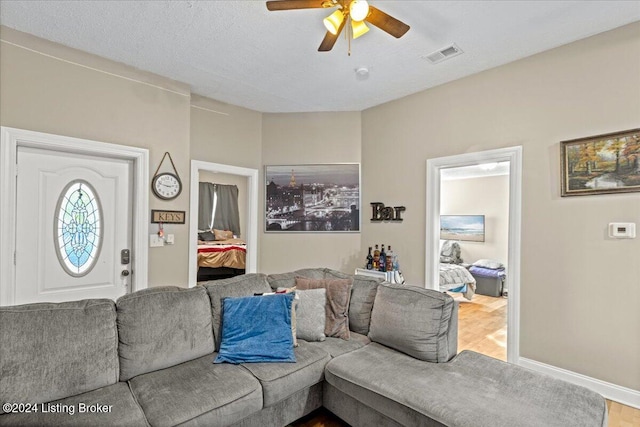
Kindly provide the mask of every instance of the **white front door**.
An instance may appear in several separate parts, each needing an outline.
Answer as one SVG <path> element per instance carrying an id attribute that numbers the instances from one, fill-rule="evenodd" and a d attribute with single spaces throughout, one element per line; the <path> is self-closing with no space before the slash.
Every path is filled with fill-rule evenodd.
<path id="1" fill-rule="evenodd" d="M 128 292 L 130 264 L 123 264 L 122 250 L 132 250 L 132 161 L 19 146 L 17 150 L 17 170 L 15 284 L 15 304 L 38 302 L 55 302 L 93 298 L 116 298 Z"/>

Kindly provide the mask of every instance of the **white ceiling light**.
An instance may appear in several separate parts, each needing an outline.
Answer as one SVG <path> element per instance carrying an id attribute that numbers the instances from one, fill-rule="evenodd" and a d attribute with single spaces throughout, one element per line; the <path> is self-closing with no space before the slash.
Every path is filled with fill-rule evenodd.
<path id="1" fill-rule="evenodd" d="M 368 17 L 369 11 L 369 6 L 367 0 L 352 0 L 349 6 L 349 10 L 350 16 L 352 20 L 358 22 L 362 21 Z"/>

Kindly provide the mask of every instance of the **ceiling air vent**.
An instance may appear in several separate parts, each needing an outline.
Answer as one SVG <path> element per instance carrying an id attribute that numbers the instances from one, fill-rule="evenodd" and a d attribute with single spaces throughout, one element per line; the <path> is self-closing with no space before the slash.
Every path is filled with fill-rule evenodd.
<path id="1" fill-rule="evenodd" d="M 462 54 L 464 52 L 454 43 L 448 46 L 447 46 L 427 55 L 421 57 L 427 60 L 434 64 L 438 63 L 458 55 Z"/>

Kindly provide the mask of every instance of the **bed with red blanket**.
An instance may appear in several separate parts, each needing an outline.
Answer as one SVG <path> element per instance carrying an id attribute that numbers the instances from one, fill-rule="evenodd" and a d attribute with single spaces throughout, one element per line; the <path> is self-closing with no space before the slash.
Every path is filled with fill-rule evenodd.
<path id="1" fill-rule="evenodd" d="M 197 254 L 198 268 L 198 281 L 212 280 L 234 276 L 240 274 L 244 274 L 246 266 L 246 243 L 240 239 L 230 239 L 218 241 L 199 241 Z"/>

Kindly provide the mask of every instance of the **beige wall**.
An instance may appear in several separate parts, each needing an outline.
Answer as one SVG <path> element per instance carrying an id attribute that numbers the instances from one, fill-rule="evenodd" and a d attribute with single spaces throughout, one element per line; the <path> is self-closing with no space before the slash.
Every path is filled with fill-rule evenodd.
<path id="1" fill-rule="evenodd" d="M 559 141 L 638 127 L 640 115 L 640 23 L 636 23 L 362 112 L 363 200 L 389 200 L 407 205 L 405 221 L 399 225 L 364 224 L 362 250 L 370 239 L 390 241 L 399 252 L 405 277 L 410 283 L 423 283 L 425 264 L 425 187 L 426 159 L 509 146 L 523 145 L 521 316 L 521 356 L 640 391 L 640 261 L 640 240 L 612 240 L 606 237 L 607 223 L 615 221 L 640 222 L 640 197 L 638 193 L 561 198 L 559 186 Z M 393 143 L 393 158 L 379 154 Z"/>
<path id="2" fill-rule="evenodd" d="M 440 215 L 485 215 L 485 242 L 460 241 L 462 257 L 466 263 L 472 263 L 479 259 L 492 259 L 500 261 L 506 265 L 508 260 L 509 190 L 509 175 L 481 177 L 463 179 L 441 180 L 441 202 Z"/>
<path id="3" fill-rule="evenodd" d="M 150 180 L 165 151 L 170 151 L 183 183 L 183 191 L 177 199 L 169 202 L 160 200 L 151 195 L 149 209 L 188 210 L 189 200 L 189 151 L 184 149 L 189 145 L 189 114 L 190 96 L 188 87 L 135 69 L 2 27 L 0 34 L 2 41 L 0 45 L 0 124 L 6 126 L 144 148 L 148 148 L 150 155 Z M 149 282 L 150 286 L 167 285 L 186 285 L 187 271 L 188 225 L 166 225 L 165 232 L 175 234 L 175 245 L 149 249 Z M 149 224 L 149 232 L 157 232 L 157 225 Z M 167 161 L 161 171 L 171 166 Z"/>
<path id="4" fill-rule="evenodd" d="M 360 163 L 361 119 L 360 112 L 342 112 L 336 113 L 282 114 L 263 114 L 263 165 L 285 165 L 331 163 Z M 330 233 L 264 232 L 264 200 L 265 186 L 261 185 L 261 200 L 258 211 L 261 216 L 258 225 L 262 239 L 259 255 L 260 259 L 259 270 L 266 273 L 285 272 L 300 268 L 320 266 L 351 272 L 363 262 L 366 254 L 361 252 L 360 233 Z"/>
<path id="5" fill-rule="evenodd" d="M 262 144 L 262 114 L 258 112 L 212 100 L 193 94 L 191 104 L 190 127 L 190 151 L 191 159 L 234 166 L 256 169 L 261 168 Z"/>

